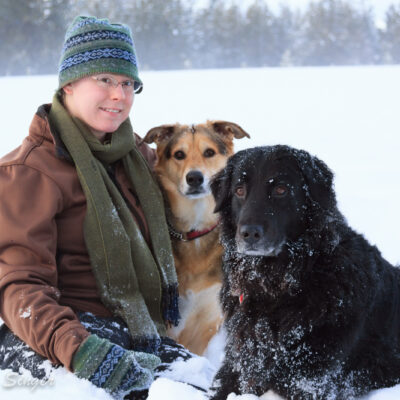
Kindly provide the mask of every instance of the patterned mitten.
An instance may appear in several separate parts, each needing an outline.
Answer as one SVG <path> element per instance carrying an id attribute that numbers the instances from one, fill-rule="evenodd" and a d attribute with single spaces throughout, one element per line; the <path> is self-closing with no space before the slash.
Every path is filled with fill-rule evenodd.
<path id="1" fill-rule="evenodd" d="M 73 368 L 76 375 L 81 378 L 87 379 L 95 385 L 104 389 L 111 393 L 114 398 L 121 399 L 127 394 L 133 391 L 140 391 L 149 388 L 153 380 L 153 370 L 160 364 L 161 360 L 156 356 L 152 354 L 129 351 L 119 346 L 112 343 L 106 339 L 102 339 L 97 336 L 92 334 L 80 346 L 73 359 Z"/>

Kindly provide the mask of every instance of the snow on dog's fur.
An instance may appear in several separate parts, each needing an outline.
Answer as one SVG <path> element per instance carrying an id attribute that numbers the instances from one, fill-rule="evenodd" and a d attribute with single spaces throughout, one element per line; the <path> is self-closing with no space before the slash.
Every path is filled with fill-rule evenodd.
<path id="1" fill-rule="evenodd" d="M 400 382 L 400 272 L 383 258 L 377 248 L 369 244 L 364 237 L 351 229 L 338 209 L 333 188 L 333 174 L 322 161 L 303 151 L 284 146 L 273 146 L 250 149 L 239 152 L 230 159 L 225 169 L 216 176 L 211 185 L 221 219 L 221 236 L 225 250 L 221 296 L 227 332 L 226 356 L 213 384 L 213 400 L 225 400 L 229 393 L 262 395 L 270 389 L 287 399 L 352 399 L 374 389 L 392 386 Z"/>

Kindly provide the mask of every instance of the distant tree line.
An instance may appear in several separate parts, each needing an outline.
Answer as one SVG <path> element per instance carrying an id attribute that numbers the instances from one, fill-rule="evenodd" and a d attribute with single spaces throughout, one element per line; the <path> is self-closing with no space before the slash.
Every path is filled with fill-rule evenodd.
<path id="1" fill-rule="evenodd" d="M 73 17 L 80 14 L 106 17 L 112 20 L 126 23 L 132 28 L 141 69 L 224 68 L 276 66 L 387 64 L 400 63 L 400 2 L 387 8 L 384 26 L 376 26 L 372 9 L 350 0 L 314 0 L 302 13 L 283 5 L 278 12 L 273 12 L 263 0 L 255 0 L 245 9 L 232 2 L 221 0 L 211 0 L 208 8 L 194 7 L 195 0 L 4 0 L 0 0 L 0 75 L 43 74 L 53 74 L 57 72 L 58 61 L 66 27 Z"/>

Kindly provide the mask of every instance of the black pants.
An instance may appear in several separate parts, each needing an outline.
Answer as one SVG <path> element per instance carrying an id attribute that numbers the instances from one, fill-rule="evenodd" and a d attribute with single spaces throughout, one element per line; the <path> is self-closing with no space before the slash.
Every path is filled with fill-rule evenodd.
<path id="1" fill-rule="evenodd" d="M 42 380 L 48 377 L 46 372 L 49 368 L 45 368 L 46 359 L 32 350 L 31 348 L 11 332 L 7 326 L 3 324 L 0 328 L 0 370 L 9 369 L 15 372 L 19 373 L 21 367 L 31 372 L 33 377 Z M 132 340 L 125 322 L 120 317 L 97 317 L 89 313 L 79 313 L 78 316 L 82 324 L 91 333 L 108 340 L 128 350 L 132 350 L 141 351 Z M 162 364 L 156 369 L 155 374 L 160 373 L 168 368 L 171 363 L 177 360 L 187 360 L 195 356 L 182 346 L 178 344 L 170 338 L 163 337 L 157 356 L 162 360 Z M 134 400 L 147 399 L 147 391 L 142 391 L 144 392 L 131 394 L 127 398 Z"/>

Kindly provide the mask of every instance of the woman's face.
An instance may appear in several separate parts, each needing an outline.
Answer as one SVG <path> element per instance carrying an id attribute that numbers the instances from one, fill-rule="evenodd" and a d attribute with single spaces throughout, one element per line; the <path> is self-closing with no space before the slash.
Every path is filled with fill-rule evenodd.
<path id="1" fill-rule="evenodd" d="M 63 89 L 65 93 L 65 104 L 70 114 L 86 123 L 96 137 L 102 141 L 107 133 L 116 131 L 123 122 L 128 118 L 134 99 L 134 92 L 119 84 L 116 88 L 112 85 L 104 85 L 104 78 L 109 77 L 120 83 L 129 81 L 131 79 L 125 76 L 107 73 L 82 78 L 65 86 Z M 103 81 L 102 83 L 99 78 Z"/>

